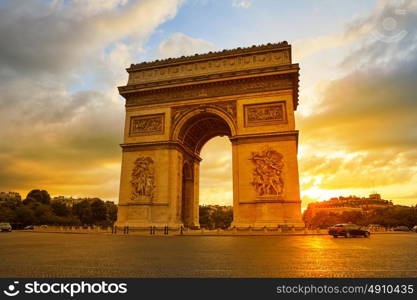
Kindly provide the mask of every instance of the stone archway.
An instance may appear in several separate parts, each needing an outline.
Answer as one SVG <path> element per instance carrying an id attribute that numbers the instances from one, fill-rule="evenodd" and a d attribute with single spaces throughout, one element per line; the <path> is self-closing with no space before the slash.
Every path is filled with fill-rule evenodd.
<path id="1" fill-rule="evenodd" d="M 190 228 L 195 228 L 199 227 L 199 184 L 200 152 L 205 143 L 216 136 L 227 136 L 230 138 L 236 134 L 233 122 L 221 109 L 214 107 L 200 106 L 193 109 L 186 108 L 190 111 L 184 113 L 175 124 L 173 129 L 172 140 L 177 142 L 185 147 L 190 154 L 184 153 L 183 158 L 182 186 L 181 221 L 184 226 Z"/>
<path id="2" fill-rule="evenodd" d="M 294 112 L 298 104 L 298 64 L 291 64 L 291 46 L 284 42 L 275 44 L 205 54 L 133 65 L 128 69 L 129 80 L 127 85 L 119 88 L 120 94 L 126 98 L 126 117 L 121 180 L 118 219 L 118 226 L 175 226 L 198 227 L 199 177 L 200 151 L 206 142 L 216 136 L 228 136 L 232 143 L 234 227 L 275 227 L 279 225 L 302 226 L 301 220 L 297 157 L 298 133 L 295 129 Z"/>

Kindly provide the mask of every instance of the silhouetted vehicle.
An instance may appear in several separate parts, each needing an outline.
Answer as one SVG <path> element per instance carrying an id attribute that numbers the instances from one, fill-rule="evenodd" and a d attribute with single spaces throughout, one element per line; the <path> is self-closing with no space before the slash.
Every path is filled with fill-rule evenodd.
<path id="1" fill-rule="evenodd" d="M 12 230 L 12 225 L 11 227 L 10 223 L 0 223 L 0 231 L 3 232 L 11 232 Z"/>
<path id="2" fill-rule="evenodd" d="M 29 225 L 25 227 L 24 226 L 24 230 L 34 230 L 34 226 L 33 225 Z"/>
<path id="3" fill-rule="evenodd" d="M 366 230 L 361 228 L 360 226 L 353 224 L 338 224 L 329 228 L 329 235 L 331 235 L 335 238 L 340 237 L 338 236 L 343 236 L 346 238 L 358 236 L 368 237 L 370 236 L 370 232 Z"/>
<path id="4" fill-rule="evenodd" d="M 393 230 L 394 231 L 409 231 L 409 228 L 406 226 L 396 226 L 398 227 L 394 227 Z"/>

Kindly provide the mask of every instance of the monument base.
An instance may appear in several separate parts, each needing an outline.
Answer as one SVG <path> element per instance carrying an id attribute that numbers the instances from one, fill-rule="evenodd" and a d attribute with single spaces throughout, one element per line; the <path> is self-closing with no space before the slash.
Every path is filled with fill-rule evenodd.
<path id="1" fill-rule="evenodd" d="M 131 221 L 127 221 L 125 222 L 117 222 L 116 221 L 115 226 L 120 227 L 139 228 L 146 228 L 153 227 L 162 228 L 166 226 L 170 227 L 171 228 L 179 228 L 184 225 L 181 223 L 164 223 L 144 222 L 139 222 Z"/>
<path id="2" fill-rule="evenodd" d="M 246 223 L 232 223 L 231 227 L 242 228 L 250 228 L 248 227 L 255 228 L 283 228 L 288 227 L 293 228 L 291 227 L 298 228 L 305 228 L 305 223 L 303 222 L 277 222 L 272 221 L 268 222 L 264 222 Z"/>
<path id="3" fill-rule="evenodd" d="M 235 207 L 234 208 L 234 220 L 231 227 L 244 228 L 250 227 L 254 228 L 265 227 L 269 228 L 286 227 L 305 227 L 301 214 L 301 202 L 294 200 L 295 201 L 286 200 L 272 201 L 270 198 L 267 202 L 264 198 L 262 202 L 258 200 L 251 202 L 242 202 Z"/>

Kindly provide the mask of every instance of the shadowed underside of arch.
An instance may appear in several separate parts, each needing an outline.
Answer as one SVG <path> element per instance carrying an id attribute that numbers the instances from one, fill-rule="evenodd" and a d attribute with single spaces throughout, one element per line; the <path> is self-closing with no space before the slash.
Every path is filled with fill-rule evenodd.
<path id="1" fill-rule="evenodd" d="M 218 116 L 212 113 L 201 113 L 195 116 L 194 116 L 188 120 L 182 127 L 178 137 L 179 141 L 183 143 L 187 147 L 195 153 L 200 155 L 200 152 L 205 143 L 211 139 L 217 136 L 231 136 L 231 130 L 229 126 L 225 120 Z"/>

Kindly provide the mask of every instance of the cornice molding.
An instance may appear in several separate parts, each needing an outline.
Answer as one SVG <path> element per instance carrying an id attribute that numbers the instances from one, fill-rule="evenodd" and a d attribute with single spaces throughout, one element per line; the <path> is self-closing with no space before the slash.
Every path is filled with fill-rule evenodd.
<path id="1" fill-rule="evenodd" d="M 196 161 L 199 162 L 203 159 L 201 157 L 177 141 L 168 140 L 168 141 L 143 142 L 137 143 L 129 143 L 119 144 L 123 152 L 133 152 L 146 149 L 147 150 L 173 149 L 176 149 L 182 152 L 187 154 Z"/>
<path id="2" fill-rule="evenodd" d="M 215 58 L 221 58 L 226 56 L 230 56 L 246 54 L 250 54 L 256 52 L 261 52 L 280 49 L 290 49 L 291 45 L 286 41 L 275 43 L 271 43 L 260 45 L 253 45 L 250 47 L 246 47 L 242 48 L 240 47 L 232 49 L 225 49 L 221 51 L 211 52 L 206 53 L 202 54 L 197 54 L 189 56 L 183 56 L 176 58 L 170 58 L 148 62 L 144 62 L 136 64 L 131 64 L 130 68 L 126 69 L 129 72 L 140 70 L 148 68 L 172 65 L 180 63 L 192 62 L 200 60 L 210 59 Z"/>
<path id="3" fill-rule="evenodd" d="M 178 101 L 218 97 L 225 96 L 263 92 L 278 90 L 292 90 L 293 94 L 294 110 L 296 110 L 298 103 L 298 71 L 291 73 L 277 74 L 265 76 L 260 76 L 228 80 L 199 83 L 181 86 L 175 86 L 164 88 L 160 88 L 144 90 L 133 90 L 121 94 L 127 99 L 126 106 L 140 106 L 154 104 L 166 103 Z"/>
<path id="4" fill-rule="evenodd" d="M 127 86 L 142 84 L 152 84 L 160 82 L 174 81 L 180 79 L 196 80 L 196 78 L 204 77 L 213 75 L 217 77 L 227 75 L 231 73 L 256 70 L 255 73 L 264 68 L 282 66 L 291 66 L 291 48 L 289 45 L 283 46 L 279 46 L 271 44 L 270 46 L 262 46 L 251 48 L 228 50 L 220 52 L 203 54 L 195 56 L 182 58 L 174 58 L 161 61 L 138 64 L 128 69 L 129 77 Z"/>
<path id="5" fill-rule="evenodd" d="M 267 142 L 276 141 L 290 141 L 292 140 L 296 142 L 297 148 L 298 146 L 299 131 L 298 130 L 294 130 L 292 131 L 288 131 L 269 133 L 264 133 L 248 134 L 232 136 L 230 139 L 233 144 L 259 143 L 261 141 Z"/>
<path id="6" fill-rule="evenodd" d="M 197 83 L 204 81 L 227 79 L 232 79 L 233 77 L 250 76 L 264 76 L 268 73 L 292 73 L 299 72 L 299 64 L 291 64 L 289 65 L 283 65 L 261 68 L 245 70 L 240 70 L 231 72 L 227 72 L 216 74 L 209 74 L 205 75 L 181 78 L 175 78 L 175 79 L 150 82 L 134 84 L 130 84 L 125 86 L 118 86 L 119 93 L 123 96 L 128 94 L 134 91 L 167 87 L 174 85 L 192 84 Z"/>

